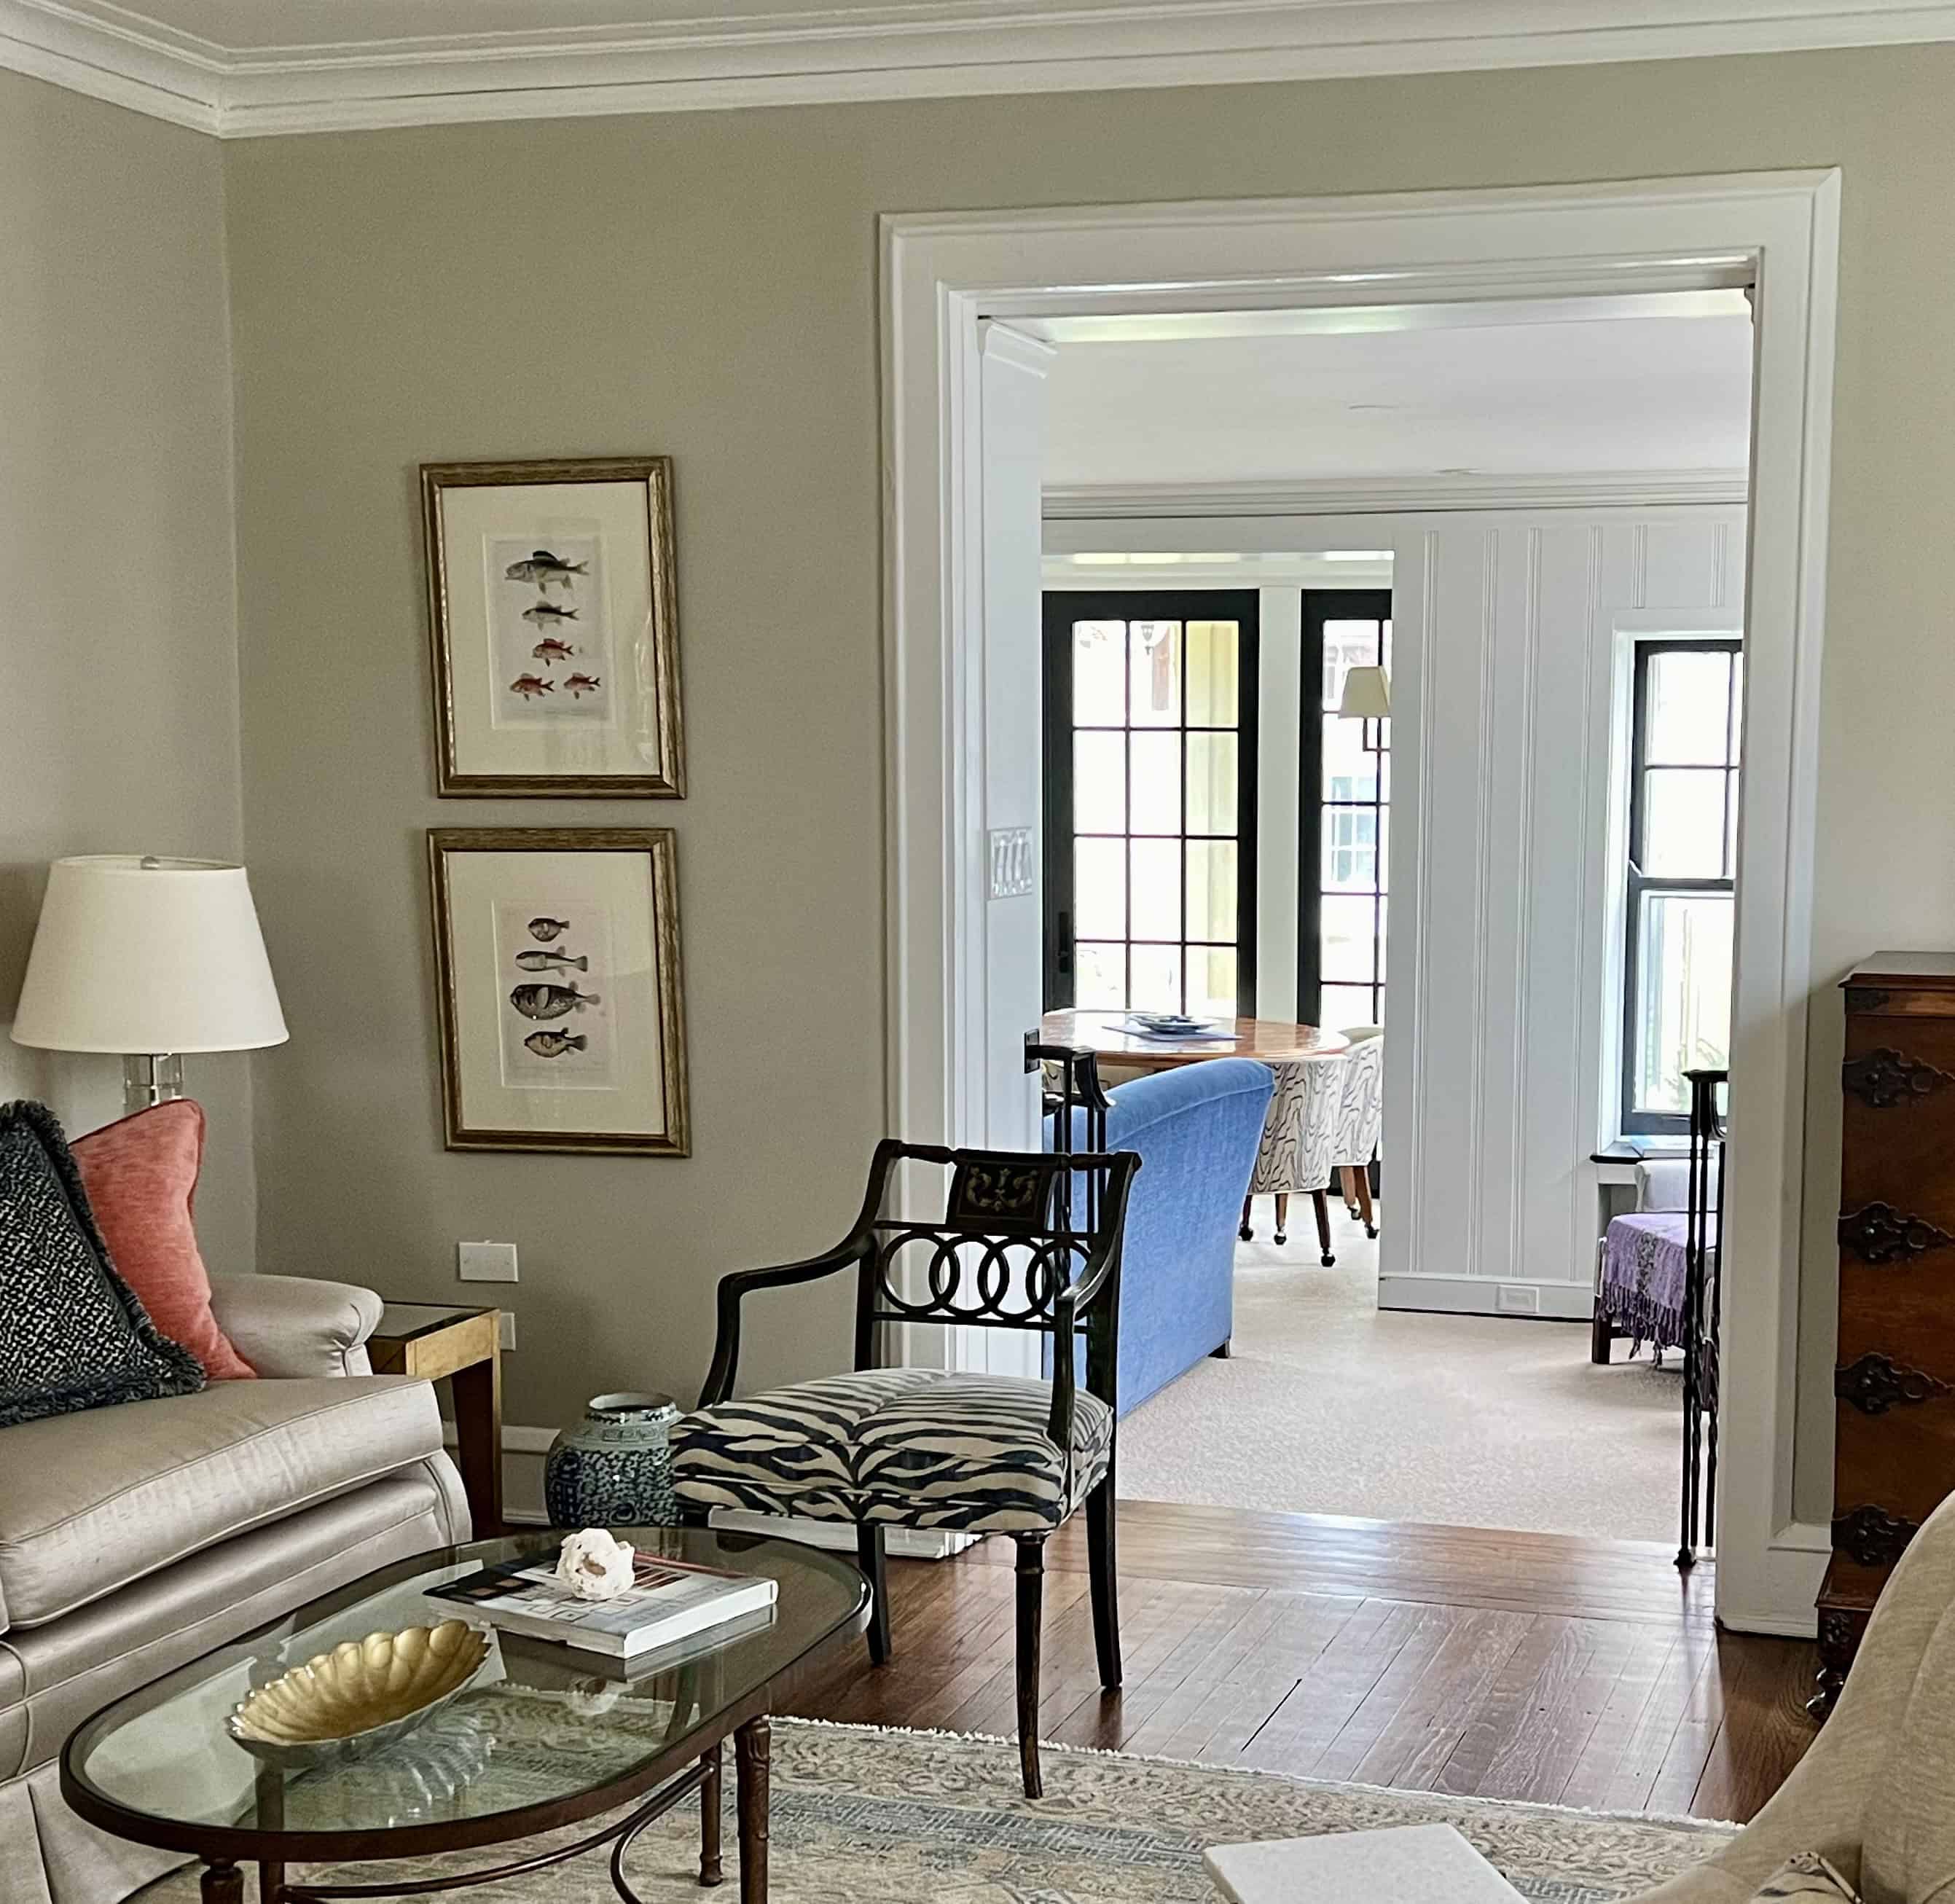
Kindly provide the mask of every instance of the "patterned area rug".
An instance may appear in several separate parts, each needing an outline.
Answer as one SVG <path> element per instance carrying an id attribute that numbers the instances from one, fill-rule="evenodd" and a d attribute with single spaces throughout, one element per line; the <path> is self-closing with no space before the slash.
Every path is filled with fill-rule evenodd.
<path id="1" fill-rule="evenodd" d="M 1701 1861 L 1733 1833 L 1730 1826 L 1616 1817 L 1535 1806 L 1304 1781 L 1235 1769 L 1045 1748 L 1047 1799 L 1028 1802 L 1018 1787 L 1015 1748 L 1005 1741 L 778 1721 L 774 1729 L 771 1889 L 779 1904 L 1213 1904 L 1200 1854 L 1210 1844 L 1440 1821 L 1456 1824 L 1533 1904 L 1617 1904 Z M 632 1848 L 627 1876 L 649 1904 L 697 1900 L 697 1808 L 690 1799 Z M 615 1904 L 603 1852 L 465 1895 L 515 1904 Z M 184 1872 L 145 1893 L 151 1904 L 187 1904 L 196 1896 L 194 1874 Z M 496 1864 L 502 1855 L 479 1853 L 413 1865 L 412 1876 Z M 726 1899 L 737 1894 L 729 1751 L 726 1825 Z M 410 1868 L 398 1864 L 348 1867 L 335 1874 L 347 1880 L 407 1877 Z"/>

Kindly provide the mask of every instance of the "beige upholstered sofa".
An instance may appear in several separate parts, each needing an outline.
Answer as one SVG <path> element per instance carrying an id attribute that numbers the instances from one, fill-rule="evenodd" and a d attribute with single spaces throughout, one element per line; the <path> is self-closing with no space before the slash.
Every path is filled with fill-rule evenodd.
<path id="1" fill-rule="evenodd" d="M 1705 1865 L 1647 1894 L 1638 1904 L 1749 1904 L 1761 1884 L 1797 1853 L 1821 1853 L 1871 1904 L 1955 1904 L 1955 1498 L 1934 1512 L 1908 1548 L 1879 1600 L 1836 1709 L 1786 1783 L 1739 1835 Z"/>
<path id="2" fill-rule="evenodd" d="M 56 1417 L 0 1430 L 0 1904 L 112 1904 L 180 1859 L 105 1838 L 68 1813 L 58 1792 L 58 1760 L 65 1738 L 80 1720 L 118 1695 L 394 1558 L 469 1537 L 468 1512 L 456 1471 L 445 1454 L 434 1392 L 423 1380 L 372 1375 L 364 1345 L 381 1314 L 378 1297 L 347 1285 L 283 1276 L 213 1279 L 219 1324 L 265 1380 L 213 1383 L 199 1394 Z"/>

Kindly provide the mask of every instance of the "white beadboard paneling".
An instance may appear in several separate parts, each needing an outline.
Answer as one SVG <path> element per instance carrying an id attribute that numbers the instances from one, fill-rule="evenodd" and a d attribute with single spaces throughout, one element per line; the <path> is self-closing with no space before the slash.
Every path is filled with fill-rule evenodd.
<path id="1" fill-rule="evenodd" d="M 1640 634 L 1724 631 L 1739 627 L 1743 511 L 1725 508 L 1453 515 L 1422 520 L 1428 602 L 1423 647 L 1401 644 L 1396 695 L 1418 673 L 1423 847 L 1415 863 L 1396 855 L 1393 885 L 1415 878 L 1424 897 L 1424 958 L 1395 959 L 1387 1013 L 1412 1081 L 1390 1100 L 1385 1145 L 1414 1213 L 1409 1246 L 1387 1249 L 1380 1276 L 1383 1306 L 1496 1311 L 1497 1285 L 1524 1282 L 1541 1289 L 1544 1314 L 1584 1314 L 1595 1241 L 1593 1149 L 1611 1136 L 1609 1024 L 1619 1009 L 1620 840 L 1610 819 L 1626 760 L 1619 703 L 1628 678 L 1623 643 Z M 1402 600 L 1396 624 L 1405 630 L 1413 609 Z"/>

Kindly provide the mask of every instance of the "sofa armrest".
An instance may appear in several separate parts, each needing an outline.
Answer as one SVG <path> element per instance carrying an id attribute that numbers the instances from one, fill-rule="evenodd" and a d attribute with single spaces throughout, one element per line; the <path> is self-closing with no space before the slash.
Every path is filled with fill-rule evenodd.
<path id="1" fill-rule="evenodd" d="M 372 1373 L 365 1344 L 381 1318 L 381 1298 L 367 1289 L 337 1282 L 272 1274 L 212 1276 L 212 1308 L 218 1324 L 260 1376 L 282 1378 L 367 1374 Z"/>

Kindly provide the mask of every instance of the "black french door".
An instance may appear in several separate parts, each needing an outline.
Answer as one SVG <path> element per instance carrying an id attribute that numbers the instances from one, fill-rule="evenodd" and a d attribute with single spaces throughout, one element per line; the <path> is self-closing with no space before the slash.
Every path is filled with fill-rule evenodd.
<path id="1" fill-rule="evenodd" d="M 1391 666 L 1392 596 L 1387 590 L 1305 590 L 1303 596 L 1299 775 L 1298 1018 L 1301 1022 L 1338 1028 L 1383 1022 L 1385 993 L 1390 767 L 1389 722 L 1339 718 L 1346 675 L 1353 666 Z"/>
<path id="2" fill-rule="evenodd" d="M 1176 1010 L 1209 1017 L 1255 1014 L 1258 596 L 1254 590 L 1062 592 L 1044 595 L 1044 991 L 1047 1009 Z"/>

